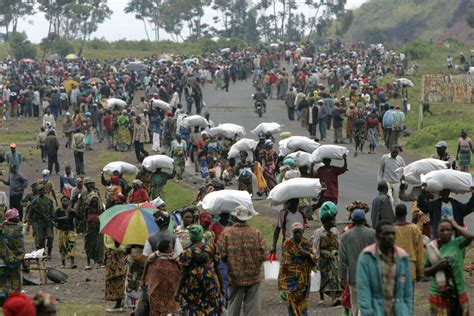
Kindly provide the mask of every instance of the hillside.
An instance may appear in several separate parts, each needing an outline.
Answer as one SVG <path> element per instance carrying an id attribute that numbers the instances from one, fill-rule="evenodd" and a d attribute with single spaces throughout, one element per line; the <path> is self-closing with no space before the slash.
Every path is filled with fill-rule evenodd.
<path id="1" fill-rule="evenodd" d="M 347 34 L 347 38 L 351 40 L 362 40 L 372 42 L 378 41 L 383 42 L 389 41 L 398 43 L 417 38 L 428 40 L 452 37 L 464 42 L 474 42 L 474 29 L 470 28 L 466 22 L 466 15 L 470 0 L 370 0 L 354 11 L 354 20 Z"/>

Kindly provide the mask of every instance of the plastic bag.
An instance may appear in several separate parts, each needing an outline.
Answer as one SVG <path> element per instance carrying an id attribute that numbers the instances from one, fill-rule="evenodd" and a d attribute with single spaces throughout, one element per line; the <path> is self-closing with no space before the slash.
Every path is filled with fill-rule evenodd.
<path id="1" fill-rule="evenodd" d="M 251 196 L 247 191 L 231 190 L 221 190 L 212 192 L 206 195 L 203 200 L 198 203 L 197 206 L 199 208 L 206 211 L 212 215 L 217 215 L 221 213 L 230 213 L 239 206 L 243 206 L 250 210 L 253 215 L 258 215 L 254 208 L 252 203 Z"/>
<path id="2" fill-rule="evenodd" d="M 114 107 L 118 107 L 122 109 L 126 107 L 127 105 L 128 104 L 124 101 L 120 99 L 116 98 L 111 98 L 107 100 L 107 107 L 110 109 Z"/>
<path id="3" fill-rule="evenodd" d="M 310 288 L 310 292 L 319 292 L 321 283 L 321 275 L 320 271 L 316 271 L 318 272 L 311 272 L 311 279 Z"/>
<path id="4" fill-rule="evenodd" d="M 228 154 L 228 158 L 234 158 L 238 157 L 240 152 L 243 151 L 254 151 L 258 143 L 258 142 L 252 139 L 244 138 L 242 139 L 241 139 L 231 146 L 231 147 Z"/>
<path id="5" fill-rule="evenodd" d="M 319 179 L 309 178 L 302 178 L 300 177 L 287 180 L 275 186 L 270 192 L 267 199 L 272 201 L 272 205 L 278 205 L 283 203 L 291 199 L 296 198 L 317 198 L 319 194 L 323 190 Z"/>
<path id="6" fill-rule="evenodd" d="M 255 168 L 256 184 L 257 187 L 260 192 L 262 192 L 266 190 L 267 188 L 267 183 L 263 175 L 263 171 L 261 166 L 260 163 L 257 163 Z"/>
<path id="7" fill-rule="evenodd" d="M 147 157 L 143 160 L 142 164 L 146 169 L 150 171 L 154 171 L 159 168 L 163 170 L 164 169 L 173 171 L 174 167 L 174 160 L 171 158 L 165 155 L 153 155 Z"/>
<path id="8" fill-rule="evenodd" d="M 182 127 L 183 125 L 186 129 L 187 128 L 198 126 L 201 127 L 206 128 L 208 124 L 206 119 L 203 117 L 199 115 L 194 115 L 186 117 L 182 120 Z"/>
<path id="9" fill-rule="evenodd" d="M 438 170 L 432 171 L 425 175 L 421 175 L 421 180 L 422 184 L 426 185 L 425 189 L 430 192 L 439 192 L 445 189 L 447 189 L 454 193 L 462 194 L 471 192 L 471 188 L 473 187 L 473 182 L 472 175 L 469 173 L 459 171 L 450 169 L 444 170 Z"/>
<path id="10" fill-rule="evenodd" d="M 263 264 L 264 266 L 264 270 L 265 280 L 278 280 L 279 273 L 280 267 L 280 262 L 276 260 L 276 255 L 273 253 L 268 255 L 267 262 L 266 260 Z"/>
<path id="11" fill-rule="evenodd" d="M 276 122 L 270 123 L 263 122 L 258 125 L 257 126 L 254 130 L 253 130 L 250 132 L 257 136 L 259 136 L 262 132 L 263 134 L 270 133 L 272 134 L 280 132 L 283 126 Z"/>
<path id="12" fill-rule="evenodd" d="M 306 152 L 311 153 L 317 149 L 320 145 L 319 143 L 308 137 L 302 136 L 291 136 L 279 141 L 279 156 L 286 156 L 289 154 L 300 150 Z"/>
<path id="13" fill-rule="evenodd" d="M 296 151 L 298 152 L 291 153 L 286 156 L 286 157 L 290 157 L 294 159 L 296 164 L 298 167 L 302 167 L 305 166 L 310 167 L 312 163 L 310 157 L 311 159 L 311 154 L 303 151 Z"/>
<path id="14" fill-rule="evenodd" d="M 105 166 L 104 166 L 102 171 L 108 175 L 112 175 L 114 171 L 119 171 L 117 172 L 125 174 L 134 175 L 138 172 L 138 168 L 134 165 L 126 162 L 120 161 L 116 161 L 114 162 L 109 163 Z"/>
<path id="15" fill-rule="evenodd" d="M 227 138 L 234 138 L 235 136 L 242 137 L 246 135 L 246 131 L 245 131 L 244 127 L 241 126 L 236 124 L 228 123 L 224 123 L 207 131 L 208 134 L 213 137 L 217 137 L 221 136 Z"/>
<path id="16" fill-rule="evenodd" d="M 166 112 L 172 111 L 170 104 L 162 100 L 157 99 L 153 99 L 152 102 L 152 107 L 154 108 L 158 108 Z"/>
<path id="17" fill-rule="evenodd" d="M 448 169 L 448 163 L 438 159 L 429 158 L 427 159 L 421 159 L 409 164 L 403 168 L 399 168 L 396 170 L 401 176 L 403 175 L 407 184 L 415 186 L 419 186 L 422 184 L 420 176 L 423 174 L 427 174 L 432 171 L 437 170 L 441 170 Z"/>
<path id="18" fill-rule="evenodd" d="M 312 153 L 311 157 L 311 161 L 314 162 L 318 163 L 327 158 L 328 159 L 342 160 L 344 155 L 348 155 L 349 154 L 349 150 L 345 147 L 336 145 L 323 145 L 319 147 Z"/>

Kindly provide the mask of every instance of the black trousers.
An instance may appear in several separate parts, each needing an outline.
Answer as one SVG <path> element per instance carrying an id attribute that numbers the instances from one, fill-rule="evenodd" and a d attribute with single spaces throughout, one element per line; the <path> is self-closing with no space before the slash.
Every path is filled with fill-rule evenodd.
<path id="1" fill-rule="evenodd" d="M 58 173 L 59 173 L 60 167 L 59 165 L 57 153 L 52 154 L 48 153 L 48 170 L 52 173 L 53 164 L 55 167 L 55 172 Z"/>
<path id="2" fill-rule="evenodd" d="M 22 194 L 14 194 L 16 195 L 11 195 L 9 196 L 10 208 L 16 208 L 19 212 L 20 220 L 24 221 L 23 220 L 23 215 L 22 202 L 21 204 L 22 198 Z"/>
<path id="3" fill-rule="evenodd" d="M 76 174 L 85 174 L 84 169 L 84 152 L 76 151 L 74 151 L 74 157 L 76 169 Z"/>
<path id="4" fill-rule="evenodd" d="M 134 141 L 134 147 L 137 160 L 138 162 L 140 159 L 139 160 L 141 152 L 145 157 L 149 155 L 149 154 L 144 148 L 144 143 L 142 143 L 138 141 Z"/>

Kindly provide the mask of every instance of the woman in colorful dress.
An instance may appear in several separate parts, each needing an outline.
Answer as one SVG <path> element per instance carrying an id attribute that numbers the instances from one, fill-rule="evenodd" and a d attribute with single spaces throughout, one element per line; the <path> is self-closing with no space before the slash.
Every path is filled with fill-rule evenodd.
<path id="1" fill-rule="evenodd" d="M 272 189 L 276 186 L 275 171 L 276 173 L 276 163 L 278 159 L 278 155 L 273 149 L 273 141 L 268 138 L 265 142 L 265 147 L 261 151 L 259 155 L 260 157 L 260 162 L 263 168 L 263 175 L 266 181 L 267 185 L 267 192 L 266 193 Z"/>
<path id="2" fill-rule="evenodd" d="M 71 269 L 78 268 L 75 264 L 76 248 L 76 236 L 77 236 L 74 223 L 76 216 L 76 212 L 69 210 L 70 199 L 66 196 L 61 197 L 61 207 L 57 208 L 54 215 L 54 220 L 57 224 L 56 228 L 58 235 L 58 244 L 61 257 L 62 264 L 62 268 L 65 268 L 65 263 L 66 259 L 70 259 Z"/>
<path id="3" fill-rule="evenodd" d="M 307 302 L 310 290 L 310 281 L 311 271 L 316 264 L 316 257 L 313 251 L 311 243 L 303 236 L 304 226 L 301 222 L 292 224 L 293 238 L 286 240 L 283 245 L 283 251 L 278 282 L 280 290 L 285 292 L 288 305 L 288 312 L 290 316 L 304 316 L 308 315 L 307 308 Z"/>
<path id="4" fill-rule="evenodd" d="M 469 246 L 474 238 L 474 235 L 467 230 L 457 224 L 455 220 L 442 219 L 439 224 L 438 229 L 438 238 L 430 242 L 426 247 L 425 270 L 424 269 L 425 276 L 433 277 L 430 287 L 430 293 L 429 300 L 431 308 L 431 315 L 435 316 L 446 315 L 465 316 L 469 315 L 469 306 L 468 297 L 464 274 L 464 268 L 465 248 Z M 453 238 L 455 232 L 459 237 Z"/>
<path id="5" fill-rule="evenodd" d="M 381 136 L 380 126 L 380 122 L 376 113 L 376 109 L 372 109 L 371 113 L 368 116 L 366 120 L 366 125 L 367 137 L 369 141 L 369 154 L 375 153 L 375 149 L 378 145 L 379 143 L 378 138 L 380 134 Z"/>
<path id="6" fill-rule="evenodd" d="M 114 301 L 116 305 L 111 309 L 107 309 L 107 312 L 122 312 L 122 302 L 124 297 L 125 275 L 125 267 L 126 255 L 124 247 L 107 235 L 104 235 L 104 244 L 106 248 L 105 254 L 106 268 L 106 273 L 105 280 L 106 284 L 105 289 L 105 299 L 108 301 Z"/>
<path id="7" fill-rule="evenodd" d="M 185 249 L 190 246 L 192 242 L 190 239 L 189 227 L 193 224 L 195 220 L 194 215 L 195 209 L 193 208 L 188 208 L 186 209 L 185 209 L 181 216 L 182 220 L 182 224 L 176 227 L 174 233 L 181 243 L 183 248 Z"/>
<path id="8" fill-rule="evenodd" d="M 177 180 L 182 180 L 182 178 L 185 168 L 185 161 L 187 154 L 187 144 L 182 138 L 181 134 L 176 134 L 176 138 L 171 144 L 171 156 L 174 160 L 174 165 L 176 173 Z"/>
<path id="9" fill-rule="evenodd" d="M 367 138 L 366 122 L 364 116 L 362 112 L 359 112 L 354 122 L 354 139 L 355 147 L 354 156 L 358 156 L 358 150 L 360 150 L 360 153 L 363 153 L 363 149 L 365 142 Z"/>
<path id="10" fill-rule="evenodd" d="M 339 274 L 339 262 L 338 253 L 340 237 L 339 233 L 335 226 L 336 222 L 335 219 L 337 212 L 337 206 L 332 202 L 328 201 L 328 202 L 323 203 L 320 209 L 320 217 L 322 224 L 322 226 L 316 230 L 312 238 L 314 250 L 318 259 L 318 269 L 321 273 L 321 280 L 320 293 L 321 303 L 324 303 L 324 295 L 329 295 L 331 298 L 331 304 L 336 307 L 340 302 L 336 299 L 341 291 L 341 284 Z"/>
<path id="11" fill-rule="evenodd" d="M 172 112 L 167 112 L 165 117 L 162 121 L 162 127 L 161 129 L 163 134 L 162 135 L 162 147 L 169 148 L 173 139 L 173 136 L 175 132 L 176 128 L 176 123 Z"/>
<path id="12" fill-rule="evenodd" d="M 147 257 L 143 255 L 143 245 L 127 245 L 126 250 L 127 256 L 125 266 L 126 273 L 125 284 L 125 306 L 130 310 L 135 310 L 136 305 L 138 301 L 142 294 L 142 289 L 140 283 L 143 277 L 144 267 L 145 262 L 147 259 Z"/>
<path id="13" fill-rule="evenodd" d="M 121 115 L 117 118 L 117 125 L 118 125 L 115 138 L 116 140 L 116 147 L 118 151 L 128 151 L 131 143 L 131 137 L 129 129 L 130 121 L 126 110 L 124 110 Z"/>
<path id="14" fill-rule="evenodd" d="M 354 122 L 357 115 L 357 110 L 352 103 L 351 105 L 350 103 L 349 107 L 346 112 L 347 119 L 346 132 L 347 138 L 349 139 L 350 143 L 352 143 L 354 138 Z"/>
<path id="15" fill-rule="evenodd" d="M 470 165 L 471 161 L 471 157 L 474 152 L 473 146 L 471 138 L 468 137 L 466 129 L 461 131 L 461 136 L 458 141 L 457 157 L 456 158 L 460 167 L 460 170 L 465 172 L 469 172 Z"/>
<path id="16" fill-rule="evenodd" d="M 180 307 L 178 302 L 175 298 L 175 293 L 177 292 L 180 275 L 181 274 L 177 256 L 173 252 L 173 248 L 170 240 L 166 239 L 159 243 L 158 247 L 158 251 L 152 253 L 146 261 L 143 276 L 143 282 L 146 286 L 148 293 L 148 298 L 150 305 L 150 316 L 173 315 L 178 313 Z"/>
<path id="17" fill-rule="evenodd" d="M 180 256 L 181 276 L 176 297 L 178 297 L 184 316 L 216 316 L 222 314 L 224 301 L 222 279 L 218 267 L 219 261 L 219 257 L 216 252 L 216 248 L 214 244 L 206 244 L 203 240 L 204 229 L 199 225 L 192 225 L 189 229 L 190 239 L 192 243 Z"/>

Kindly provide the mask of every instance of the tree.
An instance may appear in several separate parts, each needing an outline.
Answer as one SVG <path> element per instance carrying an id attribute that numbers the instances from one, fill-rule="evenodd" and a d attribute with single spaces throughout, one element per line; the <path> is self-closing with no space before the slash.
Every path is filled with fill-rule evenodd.
<path id="1" fill-rule="evenodd" d="M 162 3 L 161 10 L 161 22 L 163 27 L 166 32 L 170 34 L 173 40 L 178 42 L 180 38 L 184 40 L 181 34 L 183 27 L 183 23 L 185 16 L 185 10 L 182 9 L 182 6 L 186 7 L 187 3 L 187 0 L 167 0 Z"/>
<path id="2" fill-rule="evenodd" d="M 10 28 L 12 33 L 17 32 L 17 27 L 19 19 L 25 16 L 32 15 L 35 13 L 34 10 L 33 2 L 24 1 L 18 0 L 0 0 L 0 14 L 3 16 L 3 20 L 0 24 L 1 26 L 5 27 L 7 38 L 10 33 Z"/>
<path id="3" fill-rule="evenodd" d="M 340 17 L 344 16 L 345 10 L 346 0 L 306 0 L 306 4 L 311 7 L 316 9 L 316 12 L 310 20 L 311 29 L 309 30 L 311 35 L 315 30 L 318 35 L 322 35 L 326 33 L 326 32 L 332 24 L 333 21 Z"/>
<path id="4" fill-rule="evenodd" d="M 10 34 L 9 40 L 10 48 L 12 54 L 16 59 L 31 58 L 36 58 L 36 49 L 34 45 L 28 40 L 26 34 L 23 32 L 14 32 Z"/>
<path id="5" fill-rule="evenodd" d="M 143 23 L 145 32 L 148 40 L 150 39 L 147 27 L 147 19 L 151 18 L 155 9 L 156 9 L 152 0 L 130 0 L 124 9 L 125 13 L 134 13 L 136 19 L 141 20 Z"/>
<path id="6" fill-rule="evenodd" d="M 259 41 L 260 37 L 260 35 L 257 28 L 257 13 L 255 9 L 253 9 L 248 11 L 247 18 L 245 24 L 244 23 L 245 28 L 244 37 L 247 42 L 251 43 L 255 43 Z"/>

